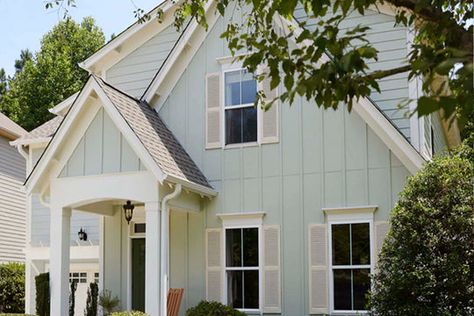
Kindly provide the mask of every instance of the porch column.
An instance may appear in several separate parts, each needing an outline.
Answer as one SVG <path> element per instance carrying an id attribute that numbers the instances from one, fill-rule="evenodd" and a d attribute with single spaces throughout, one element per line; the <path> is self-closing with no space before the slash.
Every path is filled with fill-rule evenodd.
<path id="1" fill-rule="evenodd" d="M 50 315 L 69 315 L 69 277 L 70 255 L 70 229 L 71 209 L 54 206 L 52 206 L 50 213 L 50 291 L 51 295 L 50 300 Z"/>
<path id="2" fill-rule="evenodd" d="M 145 269 L 145 310 L 148 315 L 153 316 L 159 316 L 160 306 L 160 285 L 161 283 L 160 272 L 160 204 L 157 200 L 152 202 L 145 202 L 146 224 L 146 242 Z"/>

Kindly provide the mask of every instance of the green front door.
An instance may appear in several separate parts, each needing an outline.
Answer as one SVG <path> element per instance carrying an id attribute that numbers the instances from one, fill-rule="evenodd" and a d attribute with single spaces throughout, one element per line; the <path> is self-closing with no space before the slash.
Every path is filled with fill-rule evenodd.
<path id="1" fill-rule="evenodd" d="M 132 267 L 132 310 L 145 312 L 145 238 L 133 238 L 132 241 Z"/>

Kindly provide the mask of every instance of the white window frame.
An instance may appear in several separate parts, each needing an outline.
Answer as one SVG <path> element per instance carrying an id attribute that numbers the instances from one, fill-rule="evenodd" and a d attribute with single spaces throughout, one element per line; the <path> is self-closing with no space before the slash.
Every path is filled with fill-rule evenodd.
<path id="1" fill-rule="evenodd" d="M 242 62 L 233 62 L 231 63 L 226 63 L 222 64 L 221 77 L 221 103 L 222 107 L 221 116 L 221 124 L 222 128 L 221 145 L 223 149 L 230 148 L 236 148 L 256 146 L 260 145 L 261 133 L 261 111 L 260 107 L 257 107 L 257 137 L 256 141 L 252 142 L 239 143 L 231 144 L 226 144 L 226 129 L 225 114 L 226 110 L 245 108 L 252 107 L 254 103 L 236 105 L 232 106 L 226 107 L 225 102 L 226 102 L 225 87 L 225 77 L 226 73 L 244 70 L 247 70 L 243 66 Z M 259 84 L 256 80 L 257 90 L 259 90 Z"/>
<path id="2" fill-rule="evenodd" d="M 263 251 L 263 218 L 266 214 L 262 212 L 256 212 L 254 213 L 239 213 L 217 214 L 217 215 L 222 221 L 222 233 L 221 240 L 223 240 L 221 251 L 222 255 L 223 276 L 222 279 L 224 304 L 228 305 L 227 278 L 227 271 L 238 270 L 258 270 L 259 278 L 259 309 L 236 309 L 244 313 L 257 314 L 262 314 L 263 308 Z M 235 267 L 228 268 L 226 262 L 226 229 L 241 229 L 244 228 L 258 228 L 258 242 L 259 264 L 257 268 L 253 267 Z"/>
<path id="3" fill-rule="evenodd" d="M 359 207 L 327 208 L 323 209 L 327 219 L 328 230 L 328 252 L 329 262 L 328 266 L 329 284 L 329 304 L 330 314 L 367 314 L 371 311 L 365 310 L 334 310 L 334 276 L 333 272 L 334 268 L 332 260 L 332 226 L 339 224 L 348 224 L 369 223 L 370 253 L 370 265 L 351 265 L 337 266 L 337 269 L 365 269 L 369 268 L 371 276 L 374 272 L 375 266 L 375 251 L 374 220 L 374 216 L 373 214 L 377 208 L 377 206 L 362 206 Z"/>

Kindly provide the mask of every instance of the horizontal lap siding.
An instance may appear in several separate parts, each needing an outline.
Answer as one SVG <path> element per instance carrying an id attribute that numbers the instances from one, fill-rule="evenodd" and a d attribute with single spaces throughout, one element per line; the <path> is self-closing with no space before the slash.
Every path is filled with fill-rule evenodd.
<path id="1" fill-rule="evenodd" d="M 26 239 L 26 198 L 22 188 L 23 183 L 25 179 L 25 161 L 14 147 L 10 146 L 7 139 L 0 137 L 0 200 L 2 220 L 0 222 L 0 262 L 17 261 L 24 261 L 24 250 Z"/>
<path id="2" fill-rule="evenodd" d="M 141 96 L 168 55 L 179 35 L 174 26 L 172 25 L 161 32 L 109 69 L 106 74 L 107 81 L 118 88 L 131 95 L 137 97 Z"/>
<path id="3" fill-rule="evenodd" d="M 387 220 L 391 209 L 398 199 L 398 193 L 404 185 L 408 171 L 357 114 L 341 109 L 337 111 L 324 111 L 298 97 L 292 107 L 287 104 L 281 104 L 279 128 L 280 132 L 280 143 L 240 148 L 205 150 L 205 75 L 222 70 L 216 59 L 230 54 L 218 34 L 224 31 L 224 22 L 220 19 L 210 33 L 161 109 L 159 114 L 218 192 L 218 196 L 204 204 L 206 228 L 220 228 L 222 224 L 216 214 L 225 213 L 265 212 L 264 225 L 281 225 L 282 275 L 282 315 L 308 315 L 308 230 L 309 223 L 324 223 L 323 207 L 357 206 L 371 204 L 380 206 L 375 215 L 375 221 Z M 389 113 L 395 117 L 400 114 Z"/>
<path id="4" fill-rule="evenodd" d="M 385 70 L 404 65 L 407 61 L 407 30 L 403 27 L 395 27 L 395 21 L 394 17 L 368 10 L 364 16 L 361 15 L 356 12 L 351 13 L 340 25 L 342 32 L 352 29 L 358 25 L 368 26 L 371 28 L 367 32 L 367 39 L 379 52 L 379 61 L 369 62 L 369 67 L 370 71 L 379 70 Z M 379 82 L 381 93 L 374 91 L 371 96 L 378 106 L 404 135 L 408 138 L 410 137 L 410 128 L 408 114 L 406 108 L 399 109 L 399 105 L 406 101 L 408 97 L 408 77 L 406 73 L 381 79 Z M 298 8 L 295 12 L 295 18 L 302 20 L 307 20 L 305 12 L 302 8 Z M 313 30 L 316 26 L 316 19 L 309 19 L 307 27 Z"/>

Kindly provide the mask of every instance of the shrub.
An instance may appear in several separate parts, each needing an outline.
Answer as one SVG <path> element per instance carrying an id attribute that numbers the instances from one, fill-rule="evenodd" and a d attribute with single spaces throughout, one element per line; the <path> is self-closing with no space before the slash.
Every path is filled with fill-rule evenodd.
<path id="1" fill-rule="evenodd" d="M 376 315 L 474 315 L 474 196 L 473 191 L 474 163 L 465 158 L 470 150 L 465 148 L 456 154 L 449 156 L 436 158 L 410 179 L 391 215 L 391 229 L 382 248 L 376 272 L 373 279 L 373 292 L 371 298 L 371 307 Z"/>
<path id="2" fill-rule="evenodd" d="M 218 302 L 212 301 L 201 301 L 196 307 L 191 308 L 186 311 L 186 316 L 245 316 L 245 314 L 228 306 L 222 304 Z"/>
<path id="3" fill-rule="evenodd" d="M 120 312 L 115 312 L 110 315 L 111 316 L 146 316 L 148 315 L 144 313 L 139 311 L 124 311 Z"/>
<path id="4" fill-rule="evenodd" d="M 77 281 L 76 283 L 75 281 L 70 283 L 70 287 L 69 306 L 69 314 L 70 316 L 74 316 L 75 304 L 75 293 L 77 289 Z"/>
<path id="5" fill-rule="evenodd" d="M 49 273 L 43 273 L 35 276 L 36 294 L 36 314 L 39 316 L 50 316 L 50 298 L 49 277 Z"/>
<path id="6" fill-rule="evenodd" d="M 24 264 L 16 263 L 0 264 L 0 313 L 4 312 L 7 313 L 23 313 L 24 311 L 25 275 L 25 269 Z"/>
<path id="7" fill-rule="evenodd" d="M 86 316 L 97 316 L 98 296 L 98 284 L 94 282 L 91 282 L 89 286 L 87 294 L 86 307 L 84 314 Z"/>
<path id="8" fill-rule="evenodd" d="M 99 304 L 104 310 L 104 315 L 109 315 L 116 310 L 120 303 L 120 301 L 117 296 L 112 296 L 112 294 L 110 290 L 104 290 L 99 297 Z"/>

